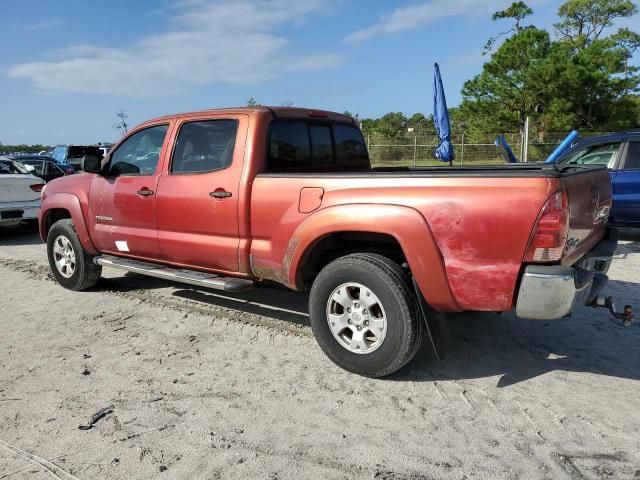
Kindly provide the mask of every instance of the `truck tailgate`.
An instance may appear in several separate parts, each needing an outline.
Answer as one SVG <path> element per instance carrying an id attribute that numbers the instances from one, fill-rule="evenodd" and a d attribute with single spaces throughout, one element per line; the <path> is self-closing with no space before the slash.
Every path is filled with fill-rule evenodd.
<path id="1" fill-rule="evenodd" d="M 571 264 L 594 245 L 605 235 L 606 225 L 612 202 L 612 190 L 607 168 L 581 168 L 578 172 L 563 177 L 563 183 L 567 194 L 569 207 L 569 226 L 563 264 Z"/>

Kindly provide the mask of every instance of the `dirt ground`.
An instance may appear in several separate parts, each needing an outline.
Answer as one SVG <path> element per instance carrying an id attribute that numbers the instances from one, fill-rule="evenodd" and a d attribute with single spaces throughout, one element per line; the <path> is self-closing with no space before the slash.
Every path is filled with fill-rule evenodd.
<path id="1" fill-rule="evenodd" d="M 165 479 L 407 479 L 640 479 L 640 324 L 624 327 L 611 321 L 606 310 L 585 308 L 566 319 L 551 322 L 525 321 L 508 314 L 464 314 L 451 319 L 452 341 L 449 361 L 439 364 L 426 346 L 412 364 L 389 379 L 369 380 L 342 371 L 325 357 L 310 334 L 304 295 L 269 286 L 239 295 L 222 294 L 134 275 L 105 270 L 105 277 L 93 292 L 75 293 L 63 289 L 50 278 L 44 247 L 35 234 L 0 232 L 0 479 Z M 640 236 L 632 232 L 620 246 L 610 273 L 609 293 L 640 308 Z M 112 405 L 114 410 L 89 430 L 79 429 L 97 410 Z"/>

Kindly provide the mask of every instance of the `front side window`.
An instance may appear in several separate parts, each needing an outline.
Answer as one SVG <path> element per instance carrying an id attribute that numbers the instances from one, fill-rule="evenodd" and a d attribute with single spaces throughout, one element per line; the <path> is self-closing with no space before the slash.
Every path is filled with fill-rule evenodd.
<path id="1" fill-rule="evenodd" d="M 181 128 L 175 145 L 171 167 L 171 173 L 198 173 L 214 171 L 224 169 L 230 166 L 232 162 L 235 145 L 237 126 L 237 120 L 208 120 L 185 123 Z"/>
<path id="2" fill-rule="evenodd" d="M 616 155 L 619 150 L 621 144 L 619 141 L 601 145 L 594 145 L 582 148 L 560 163 L 584 165 L 603 165 L 612 168 L 615 161 Z"/>
<path id="3" fill-rule="evenodd" d="M 62 175 L 65 173 L 53 162 L 45 162 L 45 174 L 48 175 Z"/>
<path id="4" fill-rule="evenodd" d="M 360 130 L 353 126 L 345 124 L 317 124 L 300 121 L 281 121 L 270 124 L 268 147 L 267 170 L 271 172 L 304 171 L 311 171 L 320 172 L 370 169 L 370 164 L 367 149 Z"/>
<path id="5" fill-rule="evenodd" d="M 626 161 L 623 169 L 640 169 L 640 141 L 633 141 L 629 143 Z"/>
<path id="6" fill-rule="evenodd" d="M 155 173 L 161 149 L 168 129 L 168 125 L 157 125 L 137 132 L 126 139 L 111 155 L 108 176 L 131 175 L 152 175 Z"/>

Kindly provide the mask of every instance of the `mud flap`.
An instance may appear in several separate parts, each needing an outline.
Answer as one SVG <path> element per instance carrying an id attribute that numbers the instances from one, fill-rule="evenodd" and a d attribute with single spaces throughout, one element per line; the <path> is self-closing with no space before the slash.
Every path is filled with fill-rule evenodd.
<path id="1" fill-rule="evenodd" d="M 446 317 L 445 315 L 434 310 L 429 306 L 421 292 L 414 278 L 412 278 L 414 288 L 420 309 L 420 312 L 424 320 L 424 324 L 426 328 L 428 337 L 434 352 L 438 360 L 442 361 L 447 357 L 449 349 L 450 339 L 450 333 Z"/>

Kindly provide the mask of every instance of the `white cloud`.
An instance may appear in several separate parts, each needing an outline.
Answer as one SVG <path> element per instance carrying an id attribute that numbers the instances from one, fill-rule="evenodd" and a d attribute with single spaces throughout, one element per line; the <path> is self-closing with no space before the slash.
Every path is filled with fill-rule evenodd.
<path id="1" fill-rule="evenodd" d="M 358 43 L 380 35 L 387 35 L 405 31 L 415 30 L 426 25 L 448 17 L 460 16 L 485 17 L 495 11 L 507 7 L 513 0 L 431 0 L 429 1 L 396 9 L 390 14 L 385 16 L 377 23 L 365 28 L 356 31 L 347 36 L 345 40 L 349 43 Z M 530 4 L 544 3 L 549 0 L 533 0 Z M 455 35 L 455 30 L 450 34 Z M 464 28 L 461 24 L 460 28 Z"/>
<path id="2" fill-rule="evenodd" d="M 179 93 L 192 86 L 210 84 L 255 84 L 291 71 L 335 68 L 342 63 L 343 55 L 332 53 L 296 55 L 287 53 L 288 40 L 272 32 L 278 27 L 305 22 L 312 14 L 322 14 L 332 4 L 326 0 L 183 0 L 175 6 L 174 28 L 168 32 L 144 38 L 127 48 L 108 48 L 92 45 L 77 45 L 68 48 L 53 60 L 16 64 L 9 69 L 9 77 L 31 79 L 37 88 L 47 91 L 60 91 L 138 97 L 145 97 Z"/>

